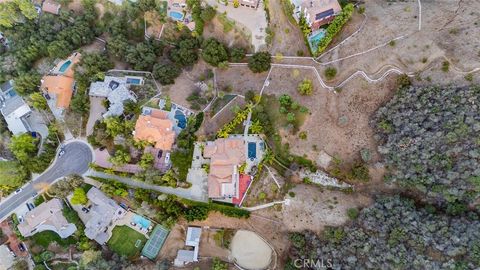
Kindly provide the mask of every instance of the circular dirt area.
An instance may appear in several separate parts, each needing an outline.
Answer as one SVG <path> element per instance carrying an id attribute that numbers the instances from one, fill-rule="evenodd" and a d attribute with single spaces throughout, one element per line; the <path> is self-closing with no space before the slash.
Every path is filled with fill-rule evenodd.
<path id="1" fill-rule="evenodd" d="M 272 257 L 272 250 L 266 242 L 254 232 L 242 230 L 237 231 L 232 240 L 231 245 L 232 256 L 233 256 L 237 264 L 243 268 L 250 269 L 262 269 L 266 268 L 270 264 Z"/>

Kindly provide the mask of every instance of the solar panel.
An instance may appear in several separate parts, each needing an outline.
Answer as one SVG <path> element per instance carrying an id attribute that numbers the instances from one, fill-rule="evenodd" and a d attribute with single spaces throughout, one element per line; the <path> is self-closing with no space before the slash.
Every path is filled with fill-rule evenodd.
<path id="1" fill-rule="evenodd" d="M 315 19 L 316 20 L 320 20 L 326 17 L 334 15 L 334 11 L 333 9 L 329 9 L 329 10 L 316 14 Z"/>

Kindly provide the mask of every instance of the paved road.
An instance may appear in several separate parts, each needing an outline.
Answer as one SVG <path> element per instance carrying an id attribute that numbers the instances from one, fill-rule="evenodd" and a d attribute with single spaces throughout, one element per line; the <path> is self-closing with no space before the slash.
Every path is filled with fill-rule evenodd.
<path id="1" fill-rule="evenodd" d="M 84 174 L 89 168 L 89 164 L 93 161 L 93 156 L 90 148 L 86 143 L 78 141 L 65 144 L 65 154 L 61 157 L 57 158 L 54 162 L 45 172 L 35 179 L 27 184 L 20 193 L 11 196 L 0 203 L 0 221 L 1 221 L 8 217 L 11 213 L 13 211 L 23 203 L 30 199 L 35 193 L 52 184 L 56 180 L 62 177 L 72 174 Z"/>

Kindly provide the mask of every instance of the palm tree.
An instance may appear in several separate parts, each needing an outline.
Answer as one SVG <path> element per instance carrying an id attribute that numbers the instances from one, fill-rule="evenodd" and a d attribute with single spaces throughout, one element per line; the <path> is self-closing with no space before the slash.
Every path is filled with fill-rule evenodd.
<path id="1" fill-rule="evenodd" d="M 249 128 L 251 133 L 256 134 L 262 134 L 263 132 L 263 127 L 260 122 L 261 121 L 257 120 L 253 122 Z"/>

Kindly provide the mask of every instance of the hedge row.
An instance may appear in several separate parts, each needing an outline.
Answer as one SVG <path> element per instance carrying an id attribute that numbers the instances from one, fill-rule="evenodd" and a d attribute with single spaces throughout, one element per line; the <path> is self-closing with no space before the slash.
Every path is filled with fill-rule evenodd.
<path id="1" fill-rule="evenodd" d="M 205 203 L 203 202 L 193 201 L 185 199 L 180 199 L 182 203 L 188 206 L 189 207 L 204 207 L 206 208 L 210 211 L 216 211 L 221 213 L 225 215 L 226 216 L 237 218 L 249 218 L 251 213 L 247 210 L 239 208 L 225 204 L 213 202 Z"/>
<path id="2" fill-rule="evenodd" d="M 350 3 L 345 6 L 340 14 L 336 16 L 334 20 L 327 27 L 325 36 L 319 42 L 318 47 L 316 53 L 316 55 L 318 55 L 324 51 L 328 46 L 336 35 L 338 34 L 345 24 L 351 17 L 353 13 L 354 9 L 354 5 Z"/>

